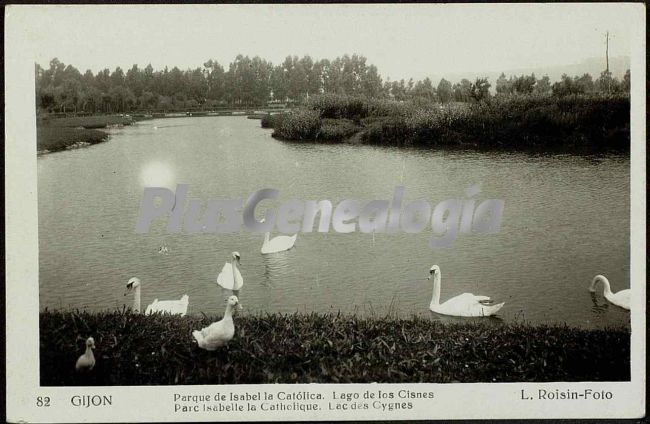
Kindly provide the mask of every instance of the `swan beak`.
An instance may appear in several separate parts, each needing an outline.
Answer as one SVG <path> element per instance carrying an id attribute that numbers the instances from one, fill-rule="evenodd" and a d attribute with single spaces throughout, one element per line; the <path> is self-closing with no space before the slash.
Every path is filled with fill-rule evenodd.
<path id="1" fill-rule="evenodd" d="M 239 310 L 243 310 L 243 306 L 239 303 L 237 305 L 237 309 Z"/>
<path id="2" fill-rule="evenodd" d="M 431 275 L 430 274 L 427 278 L 427 280 L 430 280 L 431 279 Z"/>

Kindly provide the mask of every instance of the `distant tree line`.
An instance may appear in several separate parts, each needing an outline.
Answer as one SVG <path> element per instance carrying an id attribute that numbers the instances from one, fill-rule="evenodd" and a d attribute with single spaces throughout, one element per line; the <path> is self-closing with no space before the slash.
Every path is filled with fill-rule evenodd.
<path id="1" fill-rule="evenodd" d="M 357 54 L 341 56 L 333 60 L 324 59 L 316 60 L 307 55 L 303 57 L 289 56 L 280 64 L 276 65 L 257 56 L 253 57 L 239 55 L 226 68 L 214 60 L 209 60 L 199 67 L 182 71 L 178 67 L 155 70 L 150 64 L 142 70 L 136 64 L 125 72 L 119 67 L 112 71 L 105 69 L 95 74 L 89 69 L 83 74 L 71 65 L 66 65 L 55 58 L 51 60 L 47 69 L 36 64 L 36 101 L 38 110 L 52 112 L 118 113 L 136 111 L 212 109 L 216 107 L 263 106 L 270 102 L 289 103 L 300 103 L 312 96 L 325 93 L 377 98 L 388 98 L 400 101 L 468 102 L 481 101 L 490 97 L 490 84 L 486 78 L 478 78 L 474 82 L 464 79 L 454 84 L 442 78 L 436 87 L 428 77 L 423 80 L 383 81 L 376 66 L 367 64 L 366 58 Z M 594 82 L 589 74 L 572 78 L 565 75 L 552 86 L 547 76 L 537 80 L 534 75 L 507 78 L 503 73 L 496 82 L 496 95 L 525 94 L 536 93 L 562 95 L 596 92 L 629 92 L 630 76 L 629 69 L 620 83 L 606 71 Z"/>
<path id="2" fill-rule="evenodd" d="M 630 89 L 630 70 L 628 69 L 624 75 L 623 79 L 619 81 L 607 70 L 602 72 L 598 79 L 594 81 L 591 75 L 586 73 L 579 77 L 577 76 L 573 77 L 563 74 L 560 81 L 551 84 L 548 76 L 537 79 L 534 73 L 530 75 L 512 76 L 508 78 L 502 73 L 496 82 L 496 90 L 497 94 L 505 95 L 512 94 L 546 94 L 551 93 L 559 96 L 594 93 L 629 93 Z"/>

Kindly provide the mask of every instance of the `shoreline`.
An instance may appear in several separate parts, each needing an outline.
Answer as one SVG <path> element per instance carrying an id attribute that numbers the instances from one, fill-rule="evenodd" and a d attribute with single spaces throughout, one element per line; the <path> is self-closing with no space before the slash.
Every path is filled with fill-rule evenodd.
<path id="1" fill-rule="evenodd" d="M 191 332 L 218 320 L 222 316 L 145 316 L 125 310 L 111 312 L 40 311 L 41 386 L 75 385 L 249 384 L 272 383 L 301 383 L 424 382 L 436 383 L 590 381 L 630 381 L 630 330 L 626 328 L 585 329 L 555 324 L 500 323 L 476 321 L 444 323 L 417 316 L 407 318 L 375 317 L 369 318 L 340 314 L 295 313 L 235 316 L 235 338 L 225 347 L 213 352 L 201 350 L 192 339 Z M 88 376 L 74 373 L 74 361 L 83 351 L 83 341 L 90 336 L 95 337 L 97 366 Z"/>
<path id="2" fill-rule="evenodd" d="M 37 155 L 43 155 L 56 152 L 86 147 L 110 140 L 110 134 L 101 131 L 108 128 L 119 128 L 132 125 L 143 120 L 232 116 L 245 117 L 249 119 L 260 119 L 264 116 L 272 114 L 270 112 L 260 113 L 260 109 L 238 110 L 210 112 L 158 113 L 147 115 L 142 114 L 126 115 L 90 115 L 82 116 L 37 118 Z M 285 113 L 284 108 L 280 113 Z"/>

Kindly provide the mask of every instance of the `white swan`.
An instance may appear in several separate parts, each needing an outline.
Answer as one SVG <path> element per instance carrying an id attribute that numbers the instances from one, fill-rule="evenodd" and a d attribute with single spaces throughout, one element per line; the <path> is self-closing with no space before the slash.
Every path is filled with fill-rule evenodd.
<path id="1" fill-rule="evenodd" d="M 209 351 L 213 351 L 229 342 L 233 338 L 235 331 L 234 323 L 232 317 L 233 307 L 240 304 L 236 296 L 229 296 L 224 316 L 220 321 L 215 322 L 200 330 L 196 330 L 191 333 L 197 342 L 199 347 Z"/>
<path id="2" fill-rule="evenodd" d="M 92 350 L 95 346 L 93 337 L 89 337 L 86 341 L 86 349 L 85 353 L 80 356 L 77 361 L 75 367 L 76 371 L 85 372 L 90 371 L 94 368 L 95 364 L 95 358 Z"/>
<path id="3" fill-rule="evenodd" d="M 217 278 L 217 283 L 223 288 L 231 290 L 236 296 L 243 285 L 243 279 L 238 267 L 241 259 L 239 252 L 232 252 L 232 263 L 225 263 Z"/>
<path id="4" fill-rule="evenodd" d="M 270 233 L 266 231 L 264 241 L 261 250 L 261 254 L 269 254 L 284 251 L 291 249 L 294 245 L 297 238 L 297 233 L 292 236 L 277 236 L 270 240 Z"/>
<path id="5" fill-rule="evenodd" d="M 261 254 L 269 254 L 284 251 L 291 249 L 294 245 L 297 238 L 297 233 L 292 236 L 277 236 L 270 240 L 270 232 L 266 232 L 263 244 L 261 250 Z M 265 222 L 265 218 L 262 218 L 260 222 Z"/>
<path id="6" fill-rule="evenodd" d="M 604 289 L 604 297 L 611 303 L 625 309 L 630 310 L 630 295 L 631 289 L 626 289 L 622 290 L 615 293 L 612 293 L 609 281 L 605 276 L 601 275 L 596 275 L 593 279 L 589 289 L 590 292 L 595 292 L 596 285 L 599 281 L 603 283 Z"/>
<path id="7" fill-rule="evenodd" d="M 430 310 L 437 313 L 450 316 L 473 317 L 481 317 L 494 315 L 503 307 L 504 303 L 494 304 L 488 296 L 479 296 L 469 293 L 464 293 L 452 298 L 441 304 L 440 301 L 441 277 L 440 269 L 437 265 L 433 265 L 430 270 L 430 274 L 428 279 L 434 278 L 433 289 L 433 296 L 430 305 Z"/>
<path id="8" fill-rule="evenodd" d="M 146 309 L 145 314 L 150 314 L 159 312 L 164 313 L 186 315 L 189 303 L 189 297 L 185 293 L 180 300 L 174 300 L 160 301 L 156 298 Z M 133 277 L 127 282 L 125 296 L 130 292 L 134 292 L 134 299 L 133 312 L 141 312 L 141 282 L 139 278 Z"/>

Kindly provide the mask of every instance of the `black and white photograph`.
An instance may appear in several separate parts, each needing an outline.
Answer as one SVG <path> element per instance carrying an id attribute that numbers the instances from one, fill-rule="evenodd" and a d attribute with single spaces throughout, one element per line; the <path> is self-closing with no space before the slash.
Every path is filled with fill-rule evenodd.
<path id="1" fill-rule="evenodd" d="M 631 418 L 644 416 L 645 334 L 645 8 L 644 4 L 557 4 L 360 4 L 52 5 L 11 6 L 6 9 L 7 87 L 7 369 L 16 364 L 18 372 L 7 381 L 25 385 L 8 404 L 8 419 L 39 422 L 101 415 L 112 421 L 164 421 L 503 418 L 542 417 Z"/>

